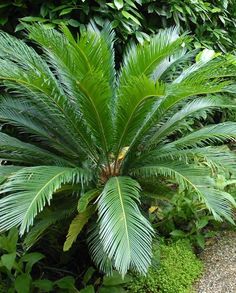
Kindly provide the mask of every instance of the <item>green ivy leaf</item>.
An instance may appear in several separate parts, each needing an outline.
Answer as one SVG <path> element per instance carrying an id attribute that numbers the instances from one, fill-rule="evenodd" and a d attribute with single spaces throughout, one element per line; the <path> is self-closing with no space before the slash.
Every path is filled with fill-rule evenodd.
<path id="1" fill-rule="evenodd" d="M 141 24 L 137 18 L 132 15 L 128 12 L 123 10 L 122 13 L 123 16 L 127 19 L 132 19 L 136 24 L 141 25 Z"/>
<path id="2" fill-rule="evenodd" d="M 5 267 L 6 267 L 10 272 L 14 264 L 16 256 L 16 252 L 12 252 L 12 253 L 2 255 L 1 258 L 1 265 Z"/>
<path id="3" fill-rule="evenodd" d="M 70 276 L 66 276 L 66 277 L 60 279 L 53 284 L 57 285 L 60 289 L 74 289 L 75 287 L 75 282 L 74 278 Z"/>
<path id="4" fill-rule="evenodd" d="M 118 10 L 122 9 L 124 4 L 123 1 L 124 0 L 114 0 L 114 4 Z"/>
<path id="5" fill-rule="evenodd" d="M 26 16 L 26 17 L 21 18 L 20 20 L 24 22 L 39 22 L 43 23 L 47 21 L 48 20 L 41 17 Z"/>
<path id="6" fill-rule="evenodd" d="M 74 19 L 69 19 L 68 24 L 69 22 L 69 26 L 70 25 L 73 27 L 79 27 L 80 26 L 80 22 Z"/>
<path id="7" fill-rule="evenodd" d="M 186 235 L 183 231 L 179 230 L 175 230 L 170 233 L 173 237 L 180 237 L 181 238 L 186 237 Z"/>
<path id="8" fill-rule="evenodd" d="M 33 282 L 34 287 L 38 288 L 39 289 L 43 290 L 43 292 L 51 292 L 53 288 L 53 282 L 49 280 L 45 279 L 41 279 L 43 280 L 37 280 Z"/>
<path id="9" fill-rule="evenodd" d="M 31 277 L 29 274 L 23 274 L 21 275 L 20 275 L 16 278 L 15 283 L 15 289 L 17 293 L 30 293 Z"/>
<path id="10" fill-rule="evenodd" d="M 73 8 L 66 8 L 62 10 L 59 15 L 61 16 L 64 15 L 68 14 L 72 12 Z"/>
<path id="11" fill-rule="evenodd" d="M 20 262 L 24 262 L 28 263 L 26 265 L 26 273 L 30 273 L 32 269 L 33 265 L 45 257 L 43 254 L 35 252 L 31 253 L 29 253 L 24 255 L 20 260 Z"/>

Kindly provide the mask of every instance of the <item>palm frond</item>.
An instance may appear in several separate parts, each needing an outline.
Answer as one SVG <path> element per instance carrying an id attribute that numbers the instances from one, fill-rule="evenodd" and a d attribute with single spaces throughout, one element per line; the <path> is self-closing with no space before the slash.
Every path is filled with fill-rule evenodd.
<path id="1" fill-rule="evenodd" d="M 109 108 L 112 95 L 111 82 L 111 72 L 114 72 L 114 60 L 112 60 L 113 53 L 110 45 L 108 45 L 108 38 L 113 35 L 108 25 L 105 28 L 101 33 L 91 27 L 79 38 L 78 42 L 74 41 L 66 28 L 64 30 L 66 36 L 53 29 L 49 30 L 39 25 L 37 26 L 29 26 L 30 37 L 37 41 L 45 50 L 48 56 L 50 62 L 55 68 L 64 86 L 69 97 L 79 106 L 80 113 L 84 118 L 83 122 L 89 125 L 89 130 L 96 138 L 96 142 L 101 146 L 101 150 L 108 152 L 110 148 L 112 127 L 112 117 Z M 54 39 L 54 46 L 50 45 Z"/>
<path id="2" fill-rule="evenodd" d="M 138 168 L 150 164 L 155 164 L 157 165 L 166 161 L 167 160 L 183 161 L 185 163 L 196 163 L 211 169 L 213 174 L 214 173 L 221 170 L 235 174 L 236 170 L 236 156 L 227 146 L 223 146 L 215 147 L 207 146 L 209 147 L 196 147 L 184 149 L 179 149 L 174 147 L 169 149 L 161 148 L 145 153 L 144 153 L 139 157 L 133 160 L 132 164 L 130 164 L 129 168 Z"/>
<path id="3" fill-rule="evenodd" d="M 114 264 L 114 267 L 124 276 L 129 268 L 132 268 L 142 273 L 146 273 L 151 261 L 151 245 L 153 230 L 149 222 L 143 217 L 138 208 L 137 203 L 139 200 L 140 187 L 138 182 L 128 177 L 112 177 L 106 184 L 102 193 L 99 198 L 97 203 L 98 207 L 98 218 L 100 239 L 105 253 Z"/>
<path id="4" fill-rule="evenodd" d="M 127 82 L 130 77 L 138 77 L 144 75 L 148 76 L 152 75 L 155 71 L 158 65 L 166 58 L 173 55 L 182 50 L 181 45 L 189 39 L 185 36 L 179 36 L 177 27 L 164 30 L 160 31 L 159 33 L 150 40 L 150 43 L 145 43 L 136 47 L 134 46 L 131 47 L 124 58 L 124 64 L 121 70 L 120 75 L 119 82 L 121 86 Z"/>
<path id="5" fill-rule="evenodd" d="M 36 220 L 33 227 L 31 228 L 24 239 L 23 244 L 26 249 L 29 249 L 38 242 L 45 233 L 51 226 L 56 224 L 69 218 L 76 212 L 76 208 L 72 205 L 68 207 L 63 203 L 63 207 L 58 207 L 57 206 L 55 210 L 49 210 L 45 209 L 42 213 L 39 214 L 40 218 L 40 219 Z M 71 204 L 71 202 L 68 203 Z"/>
<path id="6" fill-rule="evenodd" d="M 224 218 L 233 223 L 233 212 L 232 207 L 236 207 L 236 203 L 231 195 L 225 192 L 220 191 L 215 189 L 208 168 L 194 164 L 187 164 L 183 161 L 179 161 L 167 160 L 164 162 L 160 162 L 158 165 L 152 164 L 145 165 L 141 167 L 135 168 L 131 172 L 132 175 L 136 175 L 147 177 L 158 177 L 159 175 L 167 177 L 175 180 L 182 190 L 185 189 L 189 191 L 197 194 L 199 198 L 206 206 L 213 215 L 216 220 L 220 221 Z"/>
<path id="7" fill-rule="evenodd" d="M 7 182 L 1 186 L 0 194 L 9 194 L 0 200 L 1 211 L 0 212 L 0 230 L 3 231 L 15 226 L 20 226 L 20 230 L 21 236 L 25 231 L 29 231 L 29 227 L 33 224 L 34 219 L 37 214 L 42 211 L 46 204 L 50 205 L 51 200 L 54 192 L 60 188 L 65 183 L 86 183 L 91 177 L 90 173 L 85 170 L 77 168 L 71 168 L 51 166 L 40 166 L 38 167 L 33 167 L 23 168 L 8 178 Z"/>
<path id="8" fill-rule="evenodd" d="M 54 125 L 58 125 L 62 130 L 79 149 L 86 146 L 86 152 L 89 150 L 92 156 L 96 158 L 95 151 L 90 148 L 92 146 L 90 137 L 86 131 L 86 127 L 81 127 L 83 124 L 77 112 L 76 106 L 65 94 L 54 75 L 47 64 L 40 55 L 22 41 L 2 32 L 0 35 L 0 60 L 1 70 L 0 79 L 9 90 L 10 91 L 19 97 L 25 97 L 27 93 L 27 98 L 32 100 L 37 104 L 38 102 L 46 108 L 48 113 L 50 113 L 50 118 Z M 16 51 L 11 49 L 17 47 Z M 8 49 L 10 43 L 12 47 Z"/>
<path id="9" fill-rule="evenodd" d="M 116 141 L 118 142 L 117 151 L 119 154 L 120 149 L 125 146 L 129 145 L 129 144 L 133 137 L 142 125 L 149 113 L 152 107 L 160 97 L 164 96 L 165 92 L 165 88 L 163 84 L 154 81 L 144 76 L 137 78 L 130 78 L 130 81 L 123 86 L 119 88 L 118 97 L 117 110 L 119 114 L 116 121 Z"/>
<path id="10" fill-rule="evenodd" d="M 162 140 L 163 138 L 177 130 L 179 130 L 179 126 L 180 127 L 182 122 L 187 118 L 194 117 L 198 115 L 198 120 L 201 116 L 201 112 L 205 115 L 206 112 L 209 112 L 215 109 L 226 108 L 232 107 L 234 106 L 226 102 L 223 98 L 215 96 L 209 96 L 211 97 L 198 98 L 193 100 L 188 103 L 185 104 L 182 109 L 181 109 L 167 120 L 163 124 L 156 132 L 155 134 L 152 134 L 152 137 L 149 142 L 149 145 L 156 144 Z M 200 116 L 197 114 L 200 112 Z M 201 110 L 205 110 L 204 112 Z"/>
<path id="11" fill-rule="evenodd" d="M 154 125 L 160 122 L 165 114 L 178 104 L 190 97 L 194 97 L 200 95 L 206 95 L 218 93 L 228 92 L 231 85 L 233 83 L 232 80 L 222 80 L 223 72 L 219 77 L 211 78 L 211 76 L 208 72 L 214 71 L 216 67 L 218 71 L 225 72 L 224 67 L 228 68 L 232 65 L 234 71 L 236 67 L 229 62 L 224 62 L 220 60 L 211 65 L 205 73 L 205 76 L 203 73 L 188 79 L 180 80 L 178 83 L 176 82 L 166 84 L 166 90 L 165 95 L 161 102 L 152 107 L 147 118 L 136 134 L 131 143 L 130 146 L 136 145 L 150 130 Z M 228 73 L 225 73 L 226 78 Z"/>
<path id="12" fill-rule="evenodd" d="M 1 184 L 10 176 L 14 173 L 18 171 L 23 168 L 21 166 L 5 165 L 0 165 L 0 182 Z"/>
<path id="13" fill-rule="evenodd" d="M 64 131 L 60 125 L 56 127 L 52 124 L 50 111 L 45 111 L 45 108 L 40 106 L 39 103 L 35 104 L 30 102 L 23 98 L 14 98 L 8 95 L 8 96 L 5 95 L 0 98 L 0 120 L 9 123 L 17 128 L 22 133 L 27 133 L 30 137 L 39 141 L 43 144 L 53 148 L 62 153 L 64 157 L 69 155 L 73 157 L 78 156 L 78 150 L 71 140 L 70 136 L 66 135 L 66 131 Z M 64 133 L 63 137 L 60 133 Z"/>
<path id="14" fill-rule="evenodd" d="M 201 129 L 187 135 L 169 144 L 168 143 L 168 147 L 174 146 L 178 148 L 181 148 L 193 146 L 205 146 L 211 144 L 219 143 L 223 143 L 229 141 L 234 141 L 236 137 L 236 123 L 234 122 L 223 122 L 225 123 L 220 123 L 216 125 L 212 125 L 204 127 Z"/>
<path id="15" fill-rule="evenodd" d="M 112 275 L 113 269 L 113 264 L 111 260 L 105 252 L 101 241 L 100 240 L 100 230 L 98 225 L 97 223 L 93 225 L 92 225 L 88 233 L 88 237 L 87 241 L 91 256 L 96 265 L 100 270 L 101 271 L 107 275 Z"/>
<path id="16" fill-rule="evenodd" d="M 173 82 L 174 84 L 185 83 L 191 83 L 196 82 L 198 83 L 206 81 L 219 79 L 222 77 L 226 77 L 235 76 L 236 71 L 236 65 L 235 58 L 233 58 L 229 56 L 224 56 L 216 58 L 215 58 L 205 61 L 200 61 L 195 63 L 191 66 L 190 66 L 181 73 Z"/>
<path id="17" fill-rule="evenodd" d="M 70 166 L 70 165 L 74 166 L 74 164 L 44 149 L 38 147 L 32 144 L 26 143 L 19 140 L 4 133 L 0 133 L 0 158 L 3 160 L 7 160 L 10 162 L 15 162 L 22 163 L 27 165 L 50 164 L 55 165 Z"/>

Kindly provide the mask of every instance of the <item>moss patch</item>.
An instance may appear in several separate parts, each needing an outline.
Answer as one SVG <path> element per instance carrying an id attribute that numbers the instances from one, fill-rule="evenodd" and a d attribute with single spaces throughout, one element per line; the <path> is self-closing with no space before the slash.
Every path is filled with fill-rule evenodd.
<path id="1" fill-rule="evenodd" d="M 196 256 L 193 252 L 191 246 L 188 241 L 182 240 L 177 242 L 170 245 L 165 245 L 163 244 L 154 246 L 154 262 L 159 262 L 159 265 L 155 265 L 150 268 L 146 277 L 142 276 L 132 275 L 132 281 L 128 287 L 128 292 L 137 293 L 190 293 L 193 283 L 198 277 L 201 273 L 203 267 L 201 262 Z"/>

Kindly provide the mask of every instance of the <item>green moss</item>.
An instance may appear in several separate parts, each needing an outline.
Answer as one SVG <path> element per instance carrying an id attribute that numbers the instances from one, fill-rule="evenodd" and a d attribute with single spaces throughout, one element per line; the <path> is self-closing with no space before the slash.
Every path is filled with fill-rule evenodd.
<path id="1" fill-rule="evenodd" d="M 132 276 L 132 281 L 129 285 L 128 292 L 137 293 L 190 293 L 193 282 L 197 279 L 200 274 L 202 270 L 202 264 L 200 260 L 194 254 L 188 241 L 182 240 L 167 246 L 163 244 L 154 246 L 154 261 L 159 261 L 159 265 L 151 267 L 148 272 L 147 276 Z"/>

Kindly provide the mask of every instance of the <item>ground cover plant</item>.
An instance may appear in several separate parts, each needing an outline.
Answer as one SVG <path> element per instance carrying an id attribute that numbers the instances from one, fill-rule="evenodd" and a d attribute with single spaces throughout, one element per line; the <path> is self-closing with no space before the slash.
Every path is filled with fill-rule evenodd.
<path id="1" fill-rule="evenodd" d="M 92 259 L 101 270 L 109 274 L 114 267 L 123 277 L 130 268 L 144 274 L 151 264 L 154 229 L 139 208 L 143 194 L 149 194 L 151 199 L 150 180 L 161 190 L 169 183 L 197 196 L 199 202 L 211 212 L 215 219 L 233 221 L 232 208 L 236 203 L 230 194 L 216 187 L 212 179 L 219 170 L 235 173 L 235 154 L 222 144 L 236 139 L 236 123 L 228 121 L 204 127 L 201 122 L 213 111 L 233 107 L 232 102 L 222 94 L 235 92 L 235 58 L 231 56 L 211 56 L 204 54 L 191 66 L 194 54 L 184 48 L 189 39 L 186 35 L 179 36 L 176 29 L 172 28 L 161 31 L 148 42 L 137 46 L 131 45 L 126 52 L 120 71 L 116 72 L 113 46 L 114 34 L 108 22 L 101 32 L 92 24 L 75 39 L 66 26 L 61 26 L 61 32 L 41 25 L 28 26 L 29 41 L 40 46 L 36 49 L 4 32 L 0 33 L 0 79 L 4 93 L 0 100 L 0 118 L 2 125 L 0 136 L 0 157 L 3 161 L 1 168 L 0 230 L 5 231 L 15 226 L 19 227 L 21 236 L 28 232 L 27 245 L 32 246 L 47 228 L 57 222 L 74 215 L 64 246 L 65 252 L 69 249 L 83 228 L 87 230 L 87 239 Z"/>
<path id="2" fill-rule="evenodd" d="M 163 243 L 154 245 L 154 249 L 153 266 L 149 270 L 147 276 L 142 276 L 134 275 L 130 282 L 126 286 L 127 292 L 134 293 L 165 293 L 163 292 L 173 293 L 177 292 L 186 293 L 192 292 L 192 286 L 194 281 L 198 278 L 201 273 L 203 268 L 201 262 L 193 252 L 190 243 L 186 239 L 167 245 Z"/>

